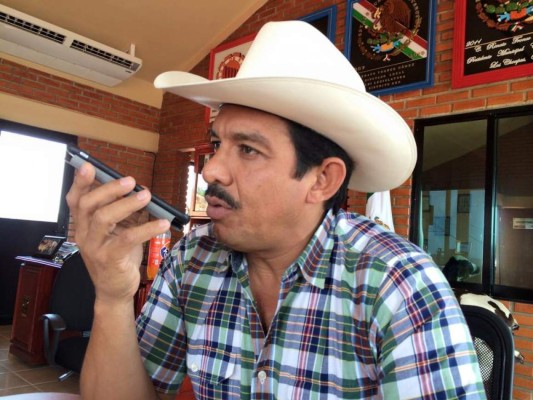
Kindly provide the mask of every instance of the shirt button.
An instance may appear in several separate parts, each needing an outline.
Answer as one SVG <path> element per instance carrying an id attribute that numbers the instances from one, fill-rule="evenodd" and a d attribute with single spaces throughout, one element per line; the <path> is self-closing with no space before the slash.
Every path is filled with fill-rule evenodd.
<path id="1" fill-rule="evenodd" d="M 196 363 L 192 363 L 190 367 L 191 371 L 195 373 L 196 372 L 200 369 L 199 368 L 197 364 Z"/>
<path id="2" fill-rule="evenodd" d="M 261 371 L 258 373 L 258 377 L 259 379 L 261 384 L 263 384 L 265 382 L 267 375 L 265 371 Z"/>

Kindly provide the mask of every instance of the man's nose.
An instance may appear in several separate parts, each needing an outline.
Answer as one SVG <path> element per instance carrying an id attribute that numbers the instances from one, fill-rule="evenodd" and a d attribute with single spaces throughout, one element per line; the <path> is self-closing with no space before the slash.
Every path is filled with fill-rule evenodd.
<path id="1" fill-rule="evenodd" d="M 203 179 L 209 184 L 218 183 L 224 185 L 229 185 L 231 180 L 228 166 L 228 162 L 227 158 L 219 148 L 210 158 L 208 162 L 204 166 L 202 173 Z"/>

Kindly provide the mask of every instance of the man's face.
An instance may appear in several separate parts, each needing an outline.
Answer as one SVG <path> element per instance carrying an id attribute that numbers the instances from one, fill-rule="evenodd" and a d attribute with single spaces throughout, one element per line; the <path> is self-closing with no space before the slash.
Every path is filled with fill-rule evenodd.
<path id="1" fill-rule="evenodd" d="M 205 197 L 208 203 L 207 214 L 215 224 L 215 233 L 218 239 L 233 249 L 245 252 L 262 251 L 271 251 L 282 242 L 291 239 L 291 234 L 302 220 L 307 189 L 311 181 L 305 177 L 299 181 L 294 178 L 296 159 L 295 150 L 289 135 L 286 122 L 279 117 L 253 109 L 231 105 L 225 105 L 217 116 L 212 128 L 212 140 L 215 145 L 216 152 L 203 169 L 203 177 L 209 186 Z"/>

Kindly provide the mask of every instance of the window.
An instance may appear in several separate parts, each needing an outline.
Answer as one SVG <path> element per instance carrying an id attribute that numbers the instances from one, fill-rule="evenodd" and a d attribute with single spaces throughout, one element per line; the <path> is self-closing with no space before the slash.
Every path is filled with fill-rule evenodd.
<path id="1" fill-rule="evenodd" d="M 424 249 L 442 269 L 452 286 L 467 287 L 474 291 L 521 301 L 533 301 L 533 275 L 528 270 L 533 260 L 533 107 L 529 106 L 419 120 L 415 121 L 415 137 L 418 147 L 419 156 L 413 177 L 413 195 L 410 239 Z"/>
<path id="2" fill-rule="evenodd" d="M 186 204 L 188 213 L 191 218 L 190 223 L 184 227 L 185 234 L 194 227 L 208 222 L 209 220 L 206 213 L 207 205 L 205 198 L 205 194 L 208 185 L 204 180 L 202 174 L 203 167 L 208 161 L 214 151 L 213 146 L 210 142 L 196 145 L 194 151 L 191 155 L 191 162 L 188 167 L 188 180 Z"/>
<path id="3" fill-rule="evenodd" d="M 68 213 L 66 209 L 65 194 L 72 181 L 73 174 L 70 168 L 65 168 L 66 142 L 72 142 L 76 139 L 71 136 L 0 120 L 0 187 L 4 188 L 0 201 L 0 218 L 7 219 L 49 222 L 58 223 L 59 231 L 66 231 L 68 224 Z"/>

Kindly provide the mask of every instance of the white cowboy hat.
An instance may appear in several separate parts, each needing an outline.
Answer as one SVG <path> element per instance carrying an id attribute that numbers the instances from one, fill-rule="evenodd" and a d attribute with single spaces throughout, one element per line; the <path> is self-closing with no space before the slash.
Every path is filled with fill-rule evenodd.
<path id="1" fill-rule="evenodd" d="M 352 158 L 356 165 L 348 187 L 363 192 L 373 192 L 391 189 L 400 185 L 411 175 L 417 158 L 416 146 L 411 130 L 397 112 L 376 97 L 367 93 L 360 77 L 348 60 L 327 38 L 310 24 L 300 21 L 266 23 L 257 34 L 235 78 L 211 80 L 186 72 L 167 71 L 155 78 L 155 86 L 208 107 L 216 109 L 223 103 L 242 105 L 271 113 L 299 123 L 312 129 L 340 145 Z"/>

